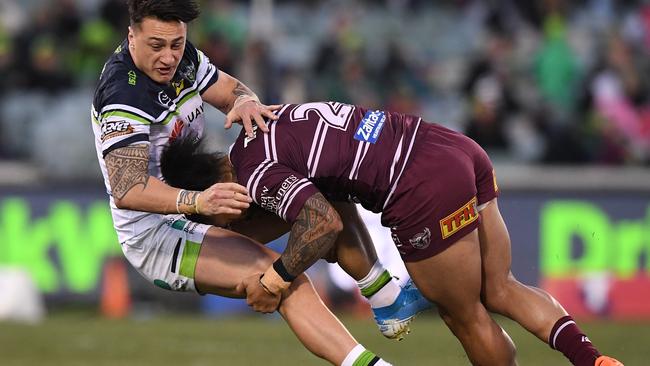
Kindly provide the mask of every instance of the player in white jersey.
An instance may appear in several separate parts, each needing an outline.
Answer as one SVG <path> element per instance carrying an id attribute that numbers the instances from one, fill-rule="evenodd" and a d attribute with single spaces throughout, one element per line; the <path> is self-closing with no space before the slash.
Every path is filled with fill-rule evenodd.
<path id="1" fill-rule="evenodd" d="M 247 132 L 252 133 L 252 122 L 265 131 L 264 118 L 275 118 L 272 112 L 276 107 L 263 105 L 249 89 L 236 79 L 214 67 L 206 57 L 186 40 L 187 23 L 199 16 L 198 8 L 194 0 L 129 0 L 130 27 L 127 38 L 105 64 L 93 99 L 92 120 L 97 154 L 108 193 L 115 228 L 125 256 L 145 278 L 162 288 L 179 291 L 194 291 L 232 297 L 244 297 L 246 293 L 236 288 L 241 279 L 267 268 L 279 255 L 245 237 L 223 229 L 186 220 L 185 214 L 221 215 L 236 214 L 249 207 L 251 200 L 245 187 L 232 183 L 215 184 L 202 192 L 171 188 L 161 179 L 159 159 L 163 148 L 169 141 L 192 133 L 201 136 L 204 126 L 204 101 L 227 114 L 226 128 L 234 122 L 241 122 Z M 388 364 L 361 346 L 323 304 L 306 276 L 302 276 L 283 296 L 282 304 L 278 310 L 304 345 L 316 355 L 338 365 L 384 365 Z"/>

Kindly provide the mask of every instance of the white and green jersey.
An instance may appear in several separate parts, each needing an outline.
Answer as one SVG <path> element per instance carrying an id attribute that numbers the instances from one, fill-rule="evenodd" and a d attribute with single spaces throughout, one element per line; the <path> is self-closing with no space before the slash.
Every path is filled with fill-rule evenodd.
<path id="1" fill-rule="evenodd" d="M 148 144 L 150 153 L 148 171 L 151 176 L 161 179 L 160 160 L 162 150 L 171 139 L 184 136 L 191 131 L 201 136 L 205 125 L 203 100 L 200 95 L 218 80 L 218 71 L 205 55 L 187 41 L 184 54 L 171 83 L 163 85 L 154 81 L 136 67 L 128 50 L 128 43 L 126 39 L 116 50 L 105 65 L 93 98 L 92 119 L 96 150 L 107 191 L 110 197 L 110 203 L 114 225 L 121 243 L 136 236 L 160 221 L 161 215 L 116 208 L 112 195 L 104 158 L 112 150 L 134 144 Z"/>

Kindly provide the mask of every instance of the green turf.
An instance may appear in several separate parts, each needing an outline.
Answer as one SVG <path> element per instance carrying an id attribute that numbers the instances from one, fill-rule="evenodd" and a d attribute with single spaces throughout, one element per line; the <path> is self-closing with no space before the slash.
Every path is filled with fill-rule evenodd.
<path id="1" fill-rule="evenodd" d="M 178 366 L 221 365 L 261 365 L 266 366 L 307 365 L 326 365 L 324 361 L 318 360 L 303 348 L 279 318 L 257 316 L 240 318 L 212 319 L 174 315 L 162 316 L 147 320 L 134 320 L 112 321 L 81 314 L 52 315 L 43 324 L 32 326 L 0 323 L 0 366 L 54 365 L 79 366 L 126 365 Z M 344 322 L 360 342 L 396 365 L 468 365 L 467 360 L 459 344 L 438 319 L 432 316 L 420 316 L 413 325 L 413 331 L 402 343 L 382 338 L 371 321 L 343 317 Z M 599 322 L 582 324 L 590 337 L 604 352 L 617 356 L 628 365 L 647 365 L 650 361 L 650 325 L 646 323 L 626 323 Z M 518 345 L 518 359 L 521 366 L 548 365 L 569 365 L 561 356 L 510 322 L 500 321 Z"/>

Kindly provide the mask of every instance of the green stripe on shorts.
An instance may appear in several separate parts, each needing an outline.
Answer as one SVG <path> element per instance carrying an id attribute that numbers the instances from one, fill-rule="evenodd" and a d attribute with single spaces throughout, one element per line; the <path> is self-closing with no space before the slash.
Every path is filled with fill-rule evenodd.
<path id="1" fill-rule="evenodd" d="M 201 244 L 187 240 L 183 252 L 180 264 L 179 274 L 186 277 L 194 279 L 195 269 L 199 254 L 201 246 Z"/>

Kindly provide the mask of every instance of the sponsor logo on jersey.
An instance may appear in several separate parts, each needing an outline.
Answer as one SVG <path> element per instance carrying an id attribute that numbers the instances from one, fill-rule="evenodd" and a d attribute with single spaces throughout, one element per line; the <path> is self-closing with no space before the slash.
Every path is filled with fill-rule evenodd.
<path id="1" fill-rule="evenodd" d="M 103 122 L 101 125 L 101 134 L 100 138 L 102 142 L 108 139 L 123 135 L 130 134 L 134 132 L 134 130 L 130 123 L 126 121 L 110 121 L 108 122 Z"/>
<path id="2" fill-rule="evenodd" d="M 170 84 L 174 87 L 175 93 L 175 95 L 178 96 L 183 89 L 184 87 L 184 79 L 180 79 L 179 81 L 174 81 Z"/>
<path id="3" fill-rule="evenodd" d="M 202 114 L 204 110 L 203 105 L 201 105 L 198 107 L 192 112 L 190 114 L 186 116 L 186 120 L 190 123 L 196 119 L 196 118 Z"/>
<path id="4" fill-rule="evenodd" d="M 183 78 L 188 80 L 189 82 L 194 83 L 194 82 L 196 78 L 196 70 L 195 65 L 190 63 L 190 64 L 185 67 L 184 67 L 182 71 L 179 71 L 179 73 Z"/>
<path id="5" fill-rule="evenodd" d="M 478 219 L 478 212 L 476 206 L 477 200 L 474 196 L 469 202 L 465 204 L 457 210 L 440 221 L 440 227 L 443 239 L 444 239 L 452 235 L 464 227 L 470 224 Z"/>
<path id="6" fill-rule="evenodd" d="M 129 70 L 128 75 L 128 84 L 133 86 L 136 85 L 136 79 L 137 75 L 136 75 L 135 71 L 131 70 Z"/>
<path id="7" fill-rule="evenodd" d="M 377 140 L 385 123 L 386 117 L 384 111 L 367 111 L 360 123 L 360 124 L 354 136 L 355 139 L 360 141 L 367 142 L 374 144 Z"/>
<path id="8" fill-rule="evenodd" d="M 418 249 L 424 249 L 428 247 L 430 243 L 431 237 L 431 231 L 426 226 L 423 231 L 423 232 L 415 234 L 412 238 L 409 239 L 410 244 L 415 248 Z"/>
<path id="9" fill-rule="evenodd" d="M 299 179 L 295 175 L 291 175 L 285 178 L 280 187 L 275 195 L 269 195 L 269 189 L 265 186 L 263 187 L 261 195 L 260 206 L 263 208 L 272 212 L 276 212 L 282 199 L 287 192 Z"/>
<path id="10" fill-rule="evenodd" d="M 172 99 L 163 91 L 161 90 L 158 95 L 158 100 L 160 104 L 168 108 L 174 105 L 174 103 Z"/>
<path id="11" fill-rule="evenodd" d="M 178 119 L 175 122 L 174 127 L 171 132 L 169 137 L 169 141 L 170 143 L 174 141 L 179 137 L 181 136 L 184 126 L 184 122 Z"/>

